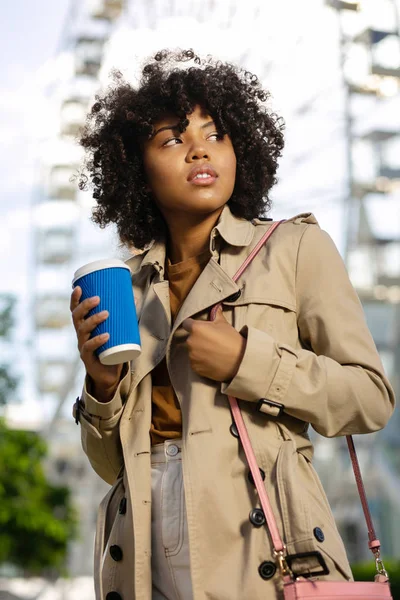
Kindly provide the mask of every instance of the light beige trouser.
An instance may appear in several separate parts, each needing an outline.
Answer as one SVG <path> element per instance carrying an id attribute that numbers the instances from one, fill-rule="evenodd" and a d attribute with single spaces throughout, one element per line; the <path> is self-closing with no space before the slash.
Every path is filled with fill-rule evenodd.
<path id="1" fill-rule="evenodd" d="M 176 440 L 167 440 L 163 443 L 152 446 L 151 457 L 152 479 L 152 600 L 192 600 L 192 592 L 185 499 L 182 469 L 181 439 Z"/>

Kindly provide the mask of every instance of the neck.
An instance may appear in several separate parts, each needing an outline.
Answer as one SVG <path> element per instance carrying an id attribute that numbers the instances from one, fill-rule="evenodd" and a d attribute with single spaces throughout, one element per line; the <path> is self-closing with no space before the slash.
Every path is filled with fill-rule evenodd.
<path id="1" fill-rule="evenodd" d="M 210 238 L 211 231 L 217 222 L 220 215 L 224 207 L 222 206 L 212 213 L 205 216 L 201 215 L 201 220 L 197 220 L 192 217 L 185 214 L 178 216 L 174 215 L 173 219 L 166 217 L 168 228 L 167 254 L 172 264 L 184 261 L 190 258 L 197 256 L 209 248 Z"/>

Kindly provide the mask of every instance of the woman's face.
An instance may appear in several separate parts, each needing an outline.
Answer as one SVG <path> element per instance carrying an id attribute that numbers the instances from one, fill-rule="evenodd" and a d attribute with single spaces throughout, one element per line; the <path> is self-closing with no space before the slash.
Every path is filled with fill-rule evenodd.
<path id="1" fill-rule="evenodd" d="M 188 116 L 189 125 L 182 134 L 176 128 L 178 117 L 171 115 L 164 118 L 155 124 L 153 137 L 149 140 L 145 141 L 143 151 L 144 166 L 148 184 L 152 192 L 157 205 L 168 222 L 168 216 L 185 213 L 194 217 L 214 212 L 225 205 L 231 196 L 234 188 L 236 171 L 236 158 L 231 140 L 228 135 L 220 136 L 212 119 L 200 106 L 196 106 L 194 112 Z"/>

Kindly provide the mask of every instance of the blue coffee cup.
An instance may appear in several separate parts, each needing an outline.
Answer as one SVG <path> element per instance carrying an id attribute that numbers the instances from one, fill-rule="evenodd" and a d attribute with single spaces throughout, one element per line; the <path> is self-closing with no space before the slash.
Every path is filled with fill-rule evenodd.
<path id="1" fill-rule="evenodd" d="M 123 364 L 137 358 L 141 351 L 141 343 L 131 278 L 131 272 L 129 268 L 123 261 L 116 259 L 105 259 L 89 263 L 81 267 L 75 272 L 72 284 L 73 289 L 77 286 L 81 287 L 82 291 L 80 302 L 90 297 L 99 296 L 100 300 L 99 304 L 88 312 L 87 318 L 106 309 L 109 314 L 108 318 L 96 326 L 92 333 L 91 338 L 107 332 L 109 336 L 107 342 L 94 351 L 103 365 Z"/>

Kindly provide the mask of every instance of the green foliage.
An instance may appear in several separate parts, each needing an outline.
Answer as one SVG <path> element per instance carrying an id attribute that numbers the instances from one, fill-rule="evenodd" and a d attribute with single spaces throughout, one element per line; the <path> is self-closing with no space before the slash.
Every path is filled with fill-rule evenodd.
<path id="1" fill-rule="evenodd" d="M 14 392 L 17 388 L 18 380 L 10 374 L 8 365 L 0 364 L 0 406 L 5 405 L 8 399 L 9 399 L 10 393 Z"/>
<path id="2" fill-rule="evenodd" d="M 75 536 L 76 526 L 76 516 L 71 504 L 69 488 L 51 485 L 47 480 L 42 466 L 47 454 L 46 444 L 36 433 L 9 429 L 4 420 L 0 419 L 0 564 L 4 563 L 11 564 L 31 574 L 36 574 L 53 572 L 57 574 L 63 571 L 69 541 Z M 13 295 L 0 295 L 0 339 L 5 345 L 11 341 L 11 334 L 14 327 L 14 311 L 16 300 Z M 10 365 L 2 363 L 0 367 L 0 406 L 5 404 L 17 387 L 19 381 L 10 374 Z"/>
<path id="3" fill-rule="evenodd" d="M 51 485 L 46 479 L 42 465 L 47 451 L 45 443 L 36 433 L 9 429 L 0 418 L 0 563 L 9 563 L 35 574 L 51 569 L 57 571 L 62 570 L 66 554 L 68 542 L 75 536 L 76 524 L 75 512 L 71 505 L 69 488 Z"/>
<path id="4" fill-rule="evenodd" d="M 400 600 L 400 561 L 392 559 L 388 560 L 384 559 L 385 568 L 389 574 L 391 589 L 393 600 Z M 374 561 L 373 560 L 363 563 L 352 565 L 353 576 L 356 581 L 373 581 L 376 573 Z"/>
<path id="5" fill-rule="evenodd" d="M 8 294 L 0 294 L 0 337 L 4 338 L 9 339 L 13 328 L 15 324 L 14 314 L 14 310 L 16 302 L 15 296 Z"/>
<path id="6" fill-rule="evenodd" d="M 10 341 L 11 334 L 15 324 L 14 313 L 16 298 L 10 294 L 0 294 L 0 338 L 6 342 Z M 0 406 L 5 405 L 9 397 L 9 395 L 17 389 L 18 381 L 10 372 L 10 364 L 1 363 L 0 366 Z"/>

